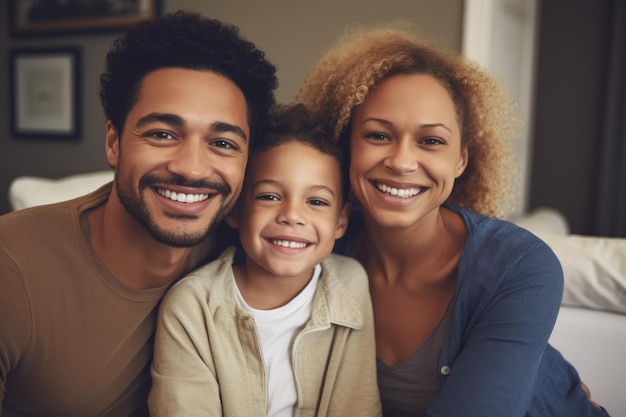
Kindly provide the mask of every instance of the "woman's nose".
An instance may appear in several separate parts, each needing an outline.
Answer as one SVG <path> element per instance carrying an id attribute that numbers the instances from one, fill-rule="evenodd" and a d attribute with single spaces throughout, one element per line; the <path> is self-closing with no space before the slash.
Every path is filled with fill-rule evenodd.
<path id="1" fill-rule="evenodd" d="M 417 170 L 419 166 L 419 160 L 418 149 L 411 143 L 400 142 L 389 149 L 389 153 L 385 159 L 384 164 L 396 174 L 400 175 L 413 172 Z"/>

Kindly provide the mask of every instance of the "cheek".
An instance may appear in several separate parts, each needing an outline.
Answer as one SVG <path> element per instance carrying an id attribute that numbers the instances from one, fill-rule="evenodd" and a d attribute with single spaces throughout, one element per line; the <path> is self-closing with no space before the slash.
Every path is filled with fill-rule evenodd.
<path id="1" fill-rule="evenodd" d="M 364 161 L 367 157 L 365 152 L 358 146 L 352 145 L 350 153 L 350 164 L 349 168 L 350 176 L 357 175 L 361 171 Z"/>
<path id="2" fill-rule="evenodd" d="M 246 166 L 247 160 L 243 160 L 236 163 L 232 162 L 225 166 L 224 173 L 225 179 L 229 184 L 233 190 L 240 190 L 242 187 Z"/>
<path id="3" fill-rule="evenodd" d="M 358 183 L 358 178 L 356 172 L 356 167 L 352 164 L 350 165 L 349 176 L 349 184 L 351 189 L 353 190 L 357 189 Z"/>
<path id="4" fill-rule="evenodd" d="M 258 225 L 258 219 L 256 215 L 250 214 L 250 212 L 246 210 L 242 210 L 238 213 L 240 214 L 239 231 L 241 240 L 250 241 L 257 232 L 255 225 Z"/>
<path id="5" fill-rule="evenodd" d="M 357 157 L 351 159 L 349 173 L 350 182 L 353 187 L 359 182 L 364 180 L 367 173 L 376 167 L 378 163 L 378 157 L 369 153 L 363 152 L 359 152 Z"/>
<path id="6" fill-rule="evenodd" d="M 456 158 L 451 158 L 433 167 L 435 171 L 437 176 L 444 178 L 449 182 L 454 182 L 459 175 L 459 160 Z"/>

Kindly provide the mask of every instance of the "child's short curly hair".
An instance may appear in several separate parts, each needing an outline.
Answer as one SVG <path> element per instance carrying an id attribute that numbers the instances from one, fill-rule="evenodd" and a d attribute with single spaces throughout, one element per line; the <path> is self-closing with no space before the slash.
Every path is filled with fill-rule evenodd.
<path id="1" fill-rule="evenodd" d="M 299 103 L 294 105 L 276 105 L 268 118 L 267 129 L 265 134 L 251 154 L 251 156 L 277 147 L 283 144 L 293 141 L 301 143 L 311 147 L 323 154 L 333 157 L 337 162 L 340 169 L 341 176 L 340 180 L 342 201 L 347 201 L 349 187 L 348 176 L 344 175 L 347 170 L 345 153 L 340 148 L 337 142 L 333 140 L 326 123 L 311 112 L 303 105 Z"/>
<path id="2" fill-rule="evenodd" d="M 463 175 L 458 178 L 448 202 L 486 215 L 502 217 L 513 207 L 514 200 L 512 188 L 517 170 L 513 161 L 510 147 L 512 137 L 519 125 L 509 98 L 501 89 L 495 79 L 474 64 L 431 44 L 421 41 L 403 29 L 388 27 L 349 32 L 325 54 L 316 66 L 310 71 L 295 100 L 302 103 L 330 124 L 334 139 L 341 141 L 344 146 L 349 142 L 351 120 L 357 106 L 363 102 L 369 93 L 390 76 L 398 74 L 427 74 L 437 79 L 449 92 L 455 104 L 461 135 L 462 146 L 466 146 L 469 154 L 468 165 Z"/>
<path id="3" fill-rule="evenodd" d="M 144 21 L 116 40 L 106 58 L 106 71 L 100 76 L 100 97 L 107 119 L 111 120 L 116 129 L 121 132 L 129 112 L 136 101 L 142 81 L 148 73 L 163 68 L 182 68 L 214 72 L 228 78 L 241 89 L 247 101 L 249 122 L 252 137 L 259 135 L 268 112 L 275 102 L 274 91 L 278 85 L 275 67 L 265 59 L 265 54 L 241 36 L 237 27 L 191 12 L 179 11 L 164 16 L 154 21 Z"/>

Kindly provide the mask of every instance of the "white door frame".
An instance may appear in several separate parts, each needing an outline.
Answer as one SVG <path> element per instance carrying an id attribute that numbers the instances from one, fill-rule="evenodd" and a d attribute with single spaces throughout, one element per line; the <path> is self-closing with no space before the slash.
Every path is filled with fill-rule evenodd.
<path id="1" fill-rule="evenodd" d="M 510 217 L 515 217 L 527 212 L 530 178 L 529 170 L 532 154 L 533 115 L 535 91 L 536 56 L 538 9 L 539 0 L 464 0 L 462 54 L 470 59 L 475 61 L 501 81 L 514 101 L 519 105 L 519 110 L 524 122 L 524 132 L 521 138 L 516 138 L 513 145 L 520 171 L 520 182 L 516 191 L 517 205 Z"/>

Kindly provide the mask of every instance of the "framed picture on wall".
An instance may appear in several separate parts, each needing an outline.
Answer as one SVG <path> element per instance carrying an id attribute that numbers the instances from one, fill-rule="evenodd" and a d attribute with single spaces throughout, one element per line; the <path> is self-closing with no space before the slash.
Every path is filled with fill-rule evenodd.
<path id="1" fill-rule="evenodd" d="M 12 135 L 16 138 L 77 139 L 80 134 L 80 60 L 81 56 L 79 48 L 63 48 L 61 49 L 13 49 L 10 53 L 10 79 L 11 93 L 10 112 Z"/>
<path id="2" fill-rule="evenodd" d="M 160 12 L 160 0 L 88 0 L 78 1 L 56 0 L 8 0 L 10 5 L 9 16 L 12 35 L 17 36 L 63 34 L 79 32 L 92 32 L 118 30 L 122 30 L 142 20 L 148 20 L 156 18 Z"/>

